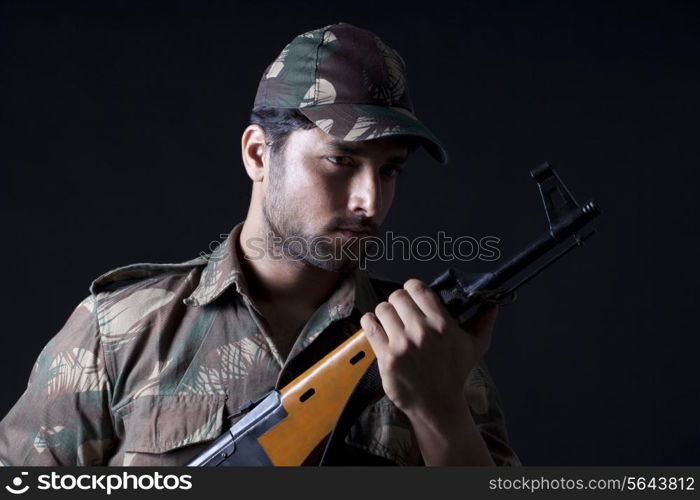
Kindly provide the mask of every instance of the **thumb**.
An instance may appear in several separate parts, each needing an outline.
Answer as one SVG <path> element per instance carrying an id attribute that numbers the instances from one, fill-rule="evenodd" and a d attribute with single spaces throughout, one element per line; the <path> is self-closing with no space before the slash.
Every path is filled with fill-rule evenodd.
<path id="1" fill-rule="evenodd" d="M 494 328 L 498 312 L 498 305 L 482 304 L 474 315 L 463 325 L 463 329 L 473 336 L 479 345 L 484 353 L 488 350 L 490 343 L 492 332 Z"/>

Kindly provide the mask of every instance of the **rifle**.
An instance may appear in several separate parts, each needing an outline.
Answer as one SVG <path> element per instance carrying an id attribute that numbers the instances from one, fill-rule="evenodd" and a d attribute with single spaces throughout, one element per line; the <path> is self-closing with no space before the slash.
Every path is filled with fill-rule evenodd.
<path id="1" fill-rule="evenodd" d="M 366 392 L 374 393 L 375 398 L 358 398 L 356 389 L 363 385 L 372 371 L 378 380 L 374 354 L 364 332 L 360 329 L 281 390 L 269 392 L 259 400 L 245 405 L 232 417 L 244 416 L 185 465 L 190 466 L 207 466 L 302 465 L 330 437 L 331 442 L 345 434 L 349 403 L 355 400 L 355 414 L 382 395 L 376 383 Z M 450 313 L 462 324 L 475 305 L 483 302 L 500 303 L 514 299 L 517 290 L 594 234 L 593 230 L 580 237 L 579 232 L 601 212 L 593 201 L 579 205 L 549 163 L 544 163 L 530 172 L 531 177 L 537 182 L 549 223 L 548 231 L 492 271 L 474 278 L 455 269 L 448 269 L 429 285 L 438 294 Z M 566 247 L 522 278 L 518 278 L 520 274 L 554 249 L 567 243 Z M 338 424 L 340 416 L 345 425 Z"/>

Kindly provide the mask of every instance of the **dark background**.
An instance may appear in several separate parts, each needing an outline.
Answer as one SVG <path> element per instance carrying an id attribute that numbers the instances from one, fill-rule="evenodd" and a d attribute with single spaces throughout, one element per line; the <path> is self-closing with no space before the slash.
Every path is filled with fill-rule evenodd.
<path id="1" fill-rule="evenodd" d="M 4 2 L 0 4 L 1 187 L 2 245 L 0 412 L 3 416 L 21 394 L 37 354 L 88 291 L 90 281 L 109 269 L 137 261 L 176 262 L 194 257 L 246 215 L 250 185 L 241 165 L 239 142 L 262 71 L 295 34 L 342 20 L 373 30 L 404 55 L 418 115 L 435 130 L 449 149 L 451 164 L 442 168 L 421 151 L 400 179 L 399 195 L 385 228 L 401 234 L 497 235 L 506 256 L 545 230 L 546 222 L 539 195 L 527 172 L 543 160 L 551 161 L 580 202 L 594 197 L 604 209 L 596 237 L 526 288 L 514 305 L 502 309 L 488 360 L 506 407 L 512 443 L 526 465 L 699 465 L 700 452 L 697 315 L 697 152 L 700 27 L 697 2 L 397 2 L 347 2 L 345 7 L 326 2 L 250 2 L 213 4 L 201 2 Z M 432 262 L 384 262 L 375 269 L 400 280 L 415 276 L 428 281 L 449 264 L 480 271 L 479 264 Z"/>

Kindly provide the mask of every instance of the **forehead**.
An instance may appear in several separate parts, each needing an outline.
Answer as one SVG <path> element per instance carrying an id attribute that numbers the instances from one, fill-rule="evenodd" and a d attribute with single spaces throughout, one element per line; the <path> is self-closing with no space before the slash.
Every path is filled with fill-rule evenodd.
<path id="1" fill-rule="evenodd" d="M 414 140 L 406 136 L 399 136 L 383 137 L 369 140 L 357 141 L 349 141 L 337 138 L 328 134 L 319 128 L 305 130 L 297 130 L 290 135 L 290 140 L 297 139 L 292 142 L 297 142 L 300 146 L 310 148 L 316 150 L 331 151 L 337 153 L 357 155 L 386 155 L 406 157 Z"/>

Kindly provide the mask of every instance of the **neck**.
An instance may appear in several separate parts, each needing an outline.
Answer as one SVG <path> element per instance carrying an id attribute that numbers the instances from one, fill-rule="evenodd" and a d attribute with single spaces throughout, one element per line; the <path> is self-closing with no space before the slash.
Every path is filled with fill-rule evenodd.
<path id="1" fill-rule="evenodd" d="M 261 224 L 256 224 L 247 217 L 242 227 L 239 238 L 236 243 L 241 267 L 245 276 L 251 298 L 258 304 L 278 304 L 282 302 L 313 311 L 326 300 L 336 286 L 341 275 L 337 272 L 328 271 L 309 265 L 302 261 L 285 257 L 274 258 L 259 249 L 268 247 L 259 243 L 252 247 L 244 243 L 254 241 L 263 242 L 267 236 Z"/>

